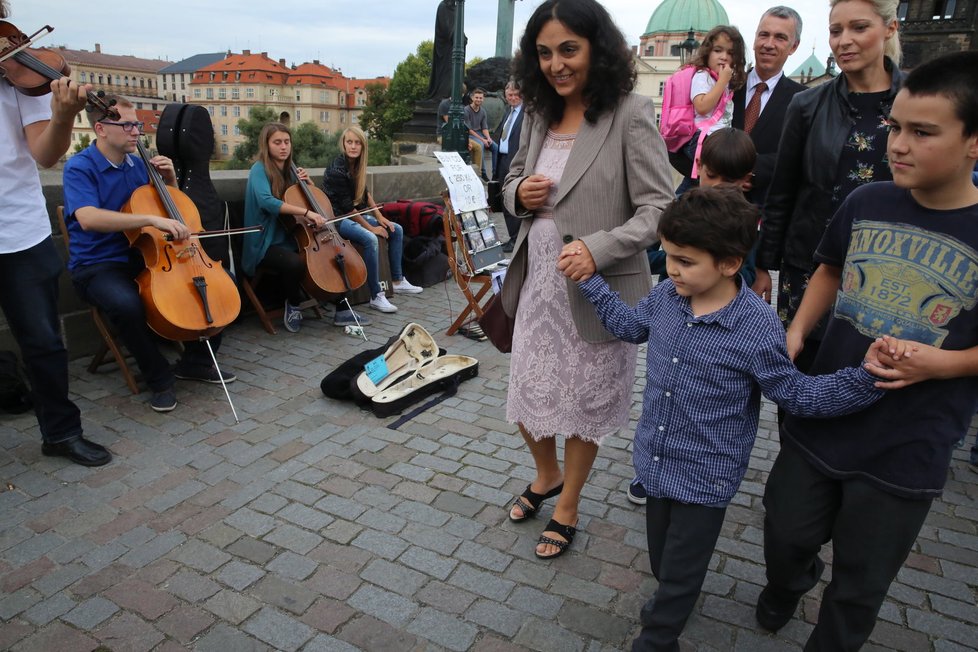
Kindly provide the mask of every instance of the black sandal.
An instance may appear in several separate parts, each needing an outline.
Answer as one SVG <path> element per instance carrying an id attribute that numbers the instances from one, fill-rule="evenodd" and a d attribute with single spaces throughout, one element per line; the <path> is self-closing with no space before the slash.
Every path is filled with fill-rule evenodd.
<path id="1" fill-rule="evenodd" d="M 538 544 L 549 544 L 558 548 L 558 552 L 548 555 L 541 555 L 535 548 L 534 552 L 539 559 L 553 559 L 563 554 L 571 544 L 576 533 L 576 527 L 565 525 L 551 519 L 543 531 L 545 532 L 549 531 L 557 533 L 565 539 L 564 541 L 558 540 L 541 534 L 538 540 Z"/>
<path id="2" fill-rule="evenodd" d="M 532 517 L 535 515 L 543 501 L 558 495 L 562 492 L 563 487 L 562 483 L 545 494 L 540 494 L 536 493 L 531 490 L 532 482 L 521 495 L 515 499 L 510 508 L 510 520 L 516 522 L 520 522 Z M 512 507 L 518 506 L 522 512 L 522 517 L 518 518 L 513 518 L 512 513 Z M 519 499 L 525 499 L 525 503 Z"/>

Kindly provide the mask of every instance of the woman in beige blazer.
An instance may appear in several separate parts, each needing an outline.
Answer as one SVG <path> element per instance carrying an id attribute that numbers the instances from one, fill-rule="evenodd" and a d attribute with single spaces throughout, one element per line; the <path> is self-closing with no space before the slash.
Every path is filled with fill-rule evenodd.
<path id="1" fill-rule="evenodd" d="M 652 101 L 632 93 L 635 76 L 630 49 L 605 9 L 594 0 L 548 0 L 537 8 L 527 25 L 513 69 L 527 107 L 522 143 L 504 184 L 504 203 L 522 221 L 502 297 L 506 312 L 516 318 L 506 419 L 517 423 L 535 461 L 536 477 L 512 506 L 509 518 L 518 522 L 533 516 L 544 499 L 560 494 L 555 510 L 536 547 L 537 557 L 550 558 L 563 554 L 577 530 L 579 498 L 602 439 L 627 424 L 635 373 L 636 346 L 615 340 L 604 328 L 573 282 L 599 270 L 626 301 L 634 304 L 650 290 L 651 280 L 645 249 L 655 240 L 659 214 L 673 197 L 666 148 L 656 129 Z M 556 434 L 566 436 L 563 471 L 556 457 Z M 558 265 L 560 253 L 573 252 Z"/>

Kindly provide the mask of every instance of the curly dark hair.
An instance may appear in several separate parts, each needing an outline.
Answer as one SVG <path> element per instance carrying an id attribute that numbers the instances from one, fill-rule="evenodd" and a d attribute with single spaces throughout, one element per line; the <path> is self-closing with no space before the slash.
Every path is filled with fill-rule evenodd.
<path id="1" fill-rule="evenodd" d="M 658 229 L 659 237 L 677 245 L 697 248 L 709 252 L 717 261 L 730 257 L 746 258 L 757 238 L 757 222 L 760 214 L 758 208 L 746 200 L 741 189 L 731 184 L 722 184 L 712 187 L 698 187 L 691 189 L 668 205 L 662 214 Z"/>
<path id="2" fill-rule="evenodd" d="M 588 40 L 591 54 L 586 84 L 582 95 L 587 107 L 584 118 L 593 123 L 603 112 L 613 109 L 634 87 L 636 76 L 632 54 L 620 29 L 616 26 L 605 8 L 595 0 L 546 0 L 533 13 L 520 40 L 519 49 L 513 61 L 513 77 L 520 88 L 528 111 L 538 113 L 550 123 L 557 122 L 563 117 L 565 102 L 547 80 L 540 66 L 536 41 L 542 28 L 551 20 L 557 20 L 575 34 Z"/>
<path id="3" fill-rule="evenodd" d="M 745 84 L 747 79 L 746 66 L 746 48 L 744 38 L 736 27 L 725 25 L 718 25 L 708 32 L 698 50 L 688 64 L 703 69 L 708 68 L 709 57 L 718 36 L 722 34 L 728 37 L 732 41 L 734 61 L 732 66 L 733 74 L 729 84 L 729 89 L 733 91 L 737 90 Z"/>

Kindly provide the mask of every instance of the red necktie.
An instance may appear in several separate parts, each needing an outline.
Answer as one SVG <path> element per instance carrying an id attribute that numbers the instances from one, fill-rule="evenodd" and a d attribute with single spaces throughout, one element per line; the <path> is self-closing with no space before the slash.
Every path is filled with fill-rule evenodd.
<path id="1" fill-rule="evenodd" d="M 744 127 L 745 132 L 750 134 L 756 123 L 761 111 L 761 98 L 763 94 L 767 89 L 767 84 L 763 82 L 759 82 L 754 88 L 754 92 L 745 110 Z"/>

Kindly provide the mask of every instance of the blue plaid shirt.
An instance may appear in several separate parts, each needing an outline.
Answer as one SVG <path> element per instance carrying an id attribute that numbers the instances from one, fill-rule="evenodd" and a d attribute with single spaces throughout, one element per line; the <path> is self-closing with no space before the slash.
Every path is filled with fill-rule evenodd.
<path id="1" fill-rule="evenodd" d="M 757 430 L 761 393 L 794 414 L 813 417 L 835 416 L 858 411 L 875 402 L 884 392 L 873 387 L 874 377 L 861 367 L 846 368 L 830 375 L 810 377 L 797 370 L 786 353 L 785 332 L 774 310 L 743 283 L 735 299 L 717 312 L 698 317 L 693 316 L 688 298 L 678 295 L 671 280 L 664 280 L 633 308 L 624 303 L 599 274 L 578 285 L 585 296 L 592 302 L 606 330 L 623 340 L 636 343 L 648 341 L 646 381 L 642 412 L 634 439 L 633 461 L 637 476 L 650 496 L 688 503 L 722 507 L 729 503 L 744 477 Z"/>

